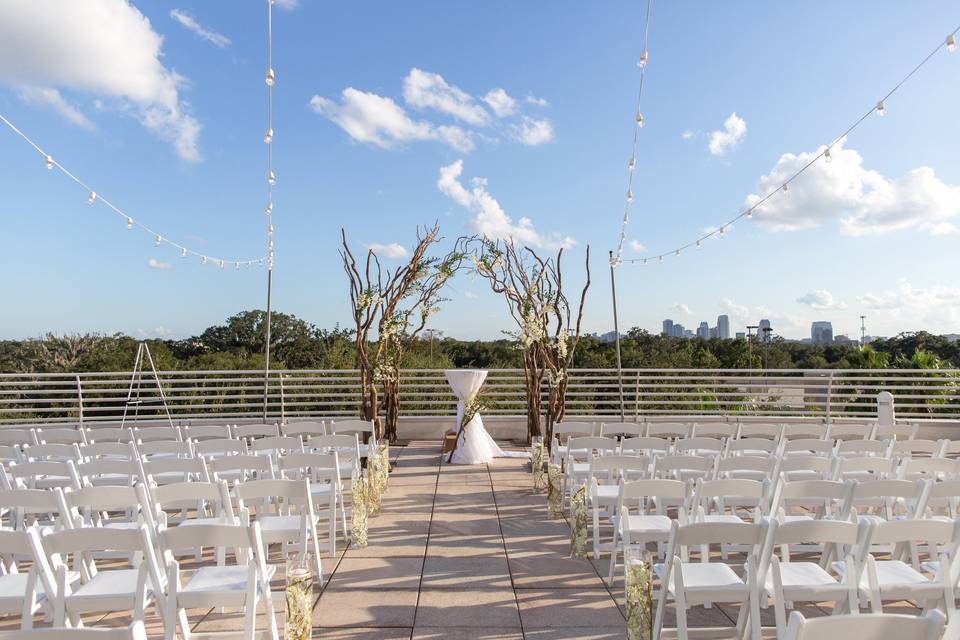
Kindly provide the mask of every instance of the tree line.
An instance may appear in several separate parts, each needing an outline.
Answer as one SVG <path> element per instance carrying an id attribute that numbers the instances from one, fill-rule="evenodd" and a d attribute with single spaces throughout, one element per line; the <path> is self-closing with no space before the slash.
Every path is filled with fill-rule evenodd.
<path id="1" fill-rule="evenodd" d="M 635 327 L 622 336 L 621 347 L 624 368 L 750 368 L 791 369 L 960 368 L 960 342 L 923 332 L 913 332 L 875 341 L 862 350 L 855 344 L 813 345 L 776 339 L 768 343 L 727 340 L 678 339 L 656 335 Z M 92 371 L 130 371 L 140 339 L 122 334 L 47 335 L 32 339 L 0 341 L 0 373 L 74 373 Z M 188 339 L 147 339 L 159 370 L 225 370 L 262 369 L 264 362 L 264 311 L 244 311 Z M 271 369 L 352 369 L 356 367 L 355 333 L 344 328 L 323 329 L 291 314 L 272 313 Z M 496 340 L 460 340 L 429 331 L 423 332 L 405 348 L 403 368 L 429 369 L 452 368 L 523 368 L 523 355 L 514 336 Z M 584 334 L 572 358 L 571 368 L 615 368 L 614 342 Z"/>

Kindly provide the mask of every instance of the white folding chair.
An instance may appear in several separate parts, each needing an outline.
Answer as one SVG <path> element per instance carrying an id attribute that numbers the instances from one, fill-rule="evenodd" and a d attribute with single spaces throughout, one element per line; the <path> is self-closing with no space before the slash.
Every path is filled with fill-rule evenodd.
<path id="1" fill-rule="evenodd" d="M 333 421 L 328 426 L 328 431 L 332 434 L 357 434 L 359 442 L 359 449 L 361 458 L 366 458 L 376 451 L 378 447 L 376 430 L 372 421 L 358 420 L 347 420 Z"/>
<path id="2" fill-rule="evenodd" d="M 727 440 L 726 453 L 727 456 L 765 456 L 779 454 L 779 441 L 772 439 L 757 437 L 747 437 Z"/>
<path id="3" fill-rule="evenodd" d="M 694 423 L 692 434 L 695 437 L 707 437 L 725 441 L 729 439 L 733 439 L 737 437 L 738 429 L 738 425 L 734 423 L 718 422 L 708 422 L 704 423 Z"/>
<path id="4" fill-rule="evenodd" d="M 777 458 L 771 455 L 737 455 L 721 458 L 717 461 L 716 475 L 717 479 L 728 478 L 741 478 L 762 481 L 766 479 L 776 479 Z M 771 481 L 771 487 L 775 484 Z"/>
<path id="5" fill-rule="evenodd" d="M 691 514 L 691 521 L 713 523 L 743 523 L 748 521 L 758 524 L 766 512 L 770 496 L 769 482 L 747 479 L 723 479 L 705 480 L 701 478 L 696 481 L 694 493 L 694 508 Z M 730 550 L 742 550 L 721 543 L 721 558 L 727 561 Z"/>
<path id="6" fill-rule="evenodd" d="M 959 462 L 955 459 L 935 457 L 926 457 L 922 458 L 906 458 L 901 460 L 897 466 L 895 473 L 896 477 L 907 480 L 926 479 L 934 481 L 952 480 L 957 477 Z"/>
<path id="7" fill-rule="evenodd" d="M 750 439 L 759 438 L 769 440 L 776 442 L 780 440 L 783 430 L 783 426 L 779 424 L 767 423 L 740 423 L 737 436 L 737 439 Z"/>
<path id="8" fill-rule="evenodd" d="M 620 498 L 613 526 L 614 535 L 607 582 L 612 584 L 618 556 L 622 552 L 625 558 L 628 550 L 645 548 L 647 543 L 658 543 L 659 555 L 663 556 L 663 548 L 670 538 L 673 521 L 670 516 L 670 509 L 674 510 L 678 521 L 685 525 L 691 502 L 691 483 L 668 479 L 646 479 L 625 482 L 621 485 Z"/>
<path id="9" fill-rule="evenodd" d="M 854 480 L 860 482 L 890 478 L 895 476 L 895 459 L 869 456 L 865 457 L 838 457 L 834 461 L 834 477 L 839 480 Z"/>
<path id="10" fill-rule="evenodd" d="M 266 613 L 267 631 L 271 640 L 279 640 L 270 583 L 276 571 L 274 566 L 266 564 L 266 555 L 259 524 L 255 522 L 249 525 L 205 524 L 196 526 L 168 528 L 158 535 L 160 549 L 164 549 L 164 560 L 168 593 L 166 600 L 164 620 L 166 638 L 174 638 L 178 623 L 183 637 L 190 638 L 190 623 L 187 617 L 187 609 L 219 607 L 241 608 L 244 613 L 243 639 L 252 640 L 256 637 L 257 606 L 263 604 Z M 170 549 L 182 549 L 213 545 L 224 557 L 228 549 L 235 550 L 237 565 L 202 566 L 195 570 L 184 583 L 180 568 Z"/>
<path id="11" fill-rule="evenodd" d="M 54 575 L 41 546 L 39 532 L 36 528 L 14 531 L 0 529 L 0 600 L 0 615 L 20 615 L 20 629 L 33 629 L 33 616 L 42 610 L 52 617 L 53 609 L 48 597 L 55 583 Z M 30 560 L 28 567 L 18 566 L 24 558 Z"/>
<path id="12" fill-rule="evenodd" d="M 843 514 L 853 489 L 853 481 L 845 482 L 814 479 L 816 480 L 782 480 L 776 489 L 769 513 L 780 521 L 785 523 L 818 519 L 831 519 L 838 518 Z"/>
<path id="13" fill-rule="evenodd" d="M 239 455 L 249 455 L 249 448 L 246 441 L 242 439 L 226 438 L 228 439 L 212 439 L 197 441 L 193 444 L 195 454 L 207 458 L 215 458 Z"/>
<path id="14" fill-rule="evenodd" d="M 640 436 L 623 439 L 620 444 L 620 452 L 625 455 L 643 455 L 652 459 L 659 456 L 669 455 L 673 449 L 673 442 L 665 438 Z"/>
<path id="15" fill-rule="evenodd" d="M 157 529 L 150 510 L 150 501 L 143 487 L 119 486 L 89 486 L 79 489 L 60 492 L 63 501 L 61 510 L 69 515 L 73 528 L 99 528 L 135 530 L 145 523 L 151 533 Z"/>
<path id="16" fill-rule="evenodd" d="M 57 487 L 68 487 L 79 488 L 80 480 L 75 466 L 72 461 L 31 461 L 19 463 L 11 463 L 8 468 L 7 473 L 17 486 L 34 489 L 47 489 Z"/>
<path id="17" fill-rule="evenodd" d="M 788 441 L 800 439 L 806 440 L 815 439 L 826 439 L 827 426 L 822 424 L 804 423 L 797 423 L 793 424 L 783 424 L 780 437 L 784 441 Z"/>
<path id="18" fill-rule="evenodd" d="M 125 427 L 89 427 L 85 429 L 87 443 L 117 443 L 126 444 L 134 441 L 133 429 Z"/>
<path id="19" fill-rule="evenodd" d="M 6 511 L 9 516 L 9 527 L 22 532 L 32 525 L 36 525 L 44 529 L 55 530 L 70 528 L 73 524 L 68 514 L 62 511 L 61 489 L 35 489 L 16 488 L 0 491 L 0 510 Z"/>
<path id="20" fill-rule="evenodd" d="M 782 441 L 781 452 L 784 457 L 805 456 L 833 457 L 836 445 L 834 441 L 817 438 L 796 438 Z"/>
<path id="21" fill-rule="evenodd" d="M 326 424 L 322 421 L 307 421 L 305 422 L 292 422 L 281 425 L 281 434 L 287 436 L 298 437 L 304 440 L 314 436 L 327 435 Z"/>
<path id="22" fill-rule="evenodd" d="M 278 460 L 277 467 L 281 478 L 297 480 L 308 480 L 316 516 L 320 520 L 327 519 L 327 538 L 326 545 L 330 555 L 336 557 L 337 517 L 337 508 L 339 503 L 344 537 L 348 537 L 346 514 L 341 485 L 340 468 L 337 453 L 330 454 L 308 453 L 297 453 L 281 456 Z"/>
<path id="23" fill-rule="evenodd" d="M 777 637 L 785 638 L 787 624 L 786 609 L 796 602 L 834 602 L 834 615 L 842 613 L 855 613 L 859 611 L 858 586 L 856 582 L 838 579 L 824 567 L 827 557 L 826 548 L 839 549 L 837 556 L 843 558 L 844 566 L 856 567 L 856 546 L 865 542 L 869 527 L 866 523 L 859 525 L 847 521 L 825 520 L 807 520 L 784 523 L 770 521 L 761 569 L 762 597 L 772 599 L 774 603 Z M 775 551 L 780 546 L 801 545 L 812 543 L 821 547 L 821 562 L 780 560 Z"/>
<path id="24" fill-rule="evenodd" d="M 589 483 L 590 476 L 591 460 L 592 456 L 612 455 L 618 451 L 618 444 L 617 439 L 597 436 L 586 436 L 582 437 L 570 437 L 567 441 L 567 450 L 563 465 L 563 471 L 562 492 L 564 505 L 568 504 L 568 500 L 579 487 Z"/>
<path id="25" fill-rule="evenodd" d="M 28 630 L 1 632 L 3 640 L 148 640 L 143 622 L 137 621 L 128 627 L 116 628 L 72 628 L 66 627 L 36 628 Z"/>
<path id="26" fill-rule="evenodd" d="M 688 640 L 687 608 L 691 606 L 712 603 L 741 603 L 737 621 L 737 634 L 741 637 L 745 634 L 748 624 L 751 640 L 761 640 L 760 607 L 758 577 L 758 562 L 766 530 L 766 523 L 752 524 L 724 522 L 716 523 L 705 522 L 682 525 L 674 521 L 666 563 L 654 565 L 654 572 L 659 577 L 661 586 L 655 620 L 653 637 L 660 638 L 668 600 L 673 600 L 677 619 L 677 635 L 680 640 Z M 700 554 L 699 561 L 683 561 L 688 548 L 708 548 L 712 545 L 746 546 L 750 548 L 743 576 L 737 574 L 729 564 L 712 560 L 709 551 Z"/>
<path id="27" fill-rule="evenodd" d="M 211 478 L 206 462 L 202 457 L 190 458 L 163 457 L 159 459 L 149 459 L 142 462 L 142 483 L 149 485 L 163 485 L 182 482 L 209 482 Z"/>
<path id="28" fill-rule="evenodd" d="M 42 540 L 46 552 L 50 558 L 57 583 L 54 601 L 54 626 L 63 626 L 69 620 L 71 626 L 80 626 L 80 615 L 98 612 L 131 611 L 135 621 L 143 621 L 145 608 L 155 602 L 162 619 L 164 582 L 154 551 L 154 545 L 146 525 L 141 525 L 135 529 L 107 528 L 87 528 L 66 530 L 45 535 Z M 97 566 L 94 554 L 120 553 L 140 558 L 139 567 L 104 570 Z M 71 584 L 67 555 L 75 555 L 80 565 L 80 581 Z"/>
<path id="29" fill-rule="evenodd" d="M 960 479 L 952 479 L 927 484 L 927 491 L 923 506 L 923 510 L 917 513 L 915 517 L 937 517 L 952 520 L 960 516 Z"/>
<path id="30" fill-rule="evenodd" d="M 614 519 L 620 500 L 620 482 L 645 478 L 649 475 L 649 460 L 642 456 L 606 455 L 604 456 L 591 456 L 589 461 L 590 467 L 588 475 L 588 503 L 592 513 L 593 523 L 593 551 L 595 559 L 600 556 L 601 551 L 608 551 L 611 545 L 601 543 L 600 526 L 601 521 L 610 522 Z"/>
<path id="31" fill-rule="evenodd" d="M 688 438 L 692 436 L 693 427 L 691 423 L 669 422 L 658 423 L 656 422 L 647 423 L 646 437 L 658 437 L 671 439 Z"/>
<path id="32" fill-rule="evenodd" d="M 635 437 L 643 435 L 643 426 L 639 424 L 630 422 L 613 422 L 607 423 L 605 422 L 600 424 L 599 435 L 605 437 L 613 437 L 622 439 L 630 437 Z"/>
<path id="33" fill-rule="evenodd" d="M 196 454 L 193 444 L 190 440 L 176 441 L 178 440 L 159 440 L 137 443 L 137 451 L 144 460 L 151 460 L 175 458 L 193 458 Z"/>
<path id="34" fill-rule="evenodd" d="M 38 444 L 86 444 L 86 435 L 85 431 L 74 427 L 54 428 L 43 427 L 35 430 L 35 442 Z"/>
<path id="35" fill-rule="evenodd" d="M 902 640 L 907 637 L 916 640 L 939 640 L 946 620 L 940 611 L 932 611 L 921 617 L 896 614 L 880 614 L 842 615 L 807 619 L 798 611 L 791 614 L 785 636 L 786 640 L 821 640 L 837 638 L 854 638 L 874 640 Z"/>
<path id="36" fill-rule="evenodd" d="M 317 530 L 318 517 L 314 508 L 309 479 L 295 480 L 279 479 L 249 481 L 235 486 L 238 509 L 254 514 L 262 532 L 263 542 L 267 545 L 278 543 L 283 545 L 285 556 L 289 545 L 295 544 L 298 551 L 302 553 L 309 551 L 313 553 L 319 584 L 323 583 L 319 538 Z"/>
<path id="37" fill-rule="evenodd" d="M 21 449 L 24 461 L 56 461 L 60 462 L 67 461 L 79 461 L 82 457 L 79 447 L 76 443 L 42 443 L 38 444 L 25 446 Z"/>
<path id="38" fill-rule="evenodd" d="M 701 478 L 712 478 L 715 474 L 717 458 L 710 456 L 686 455 L 668 455 L 655 458 L 652 467 L 652 477 L 657 478 L 684 480 L 695 480 Z"/>
<path id="39" fill-rule="evenodd" d="M 687 438 L 679 438 L 674 443 L 674 454 L 679 455 L 712 456 L 718 457 L 723 453 L 726 448 L 725 442 L 719 439 L 707 437 L 691 437 Z"/>
<path id="40" fill-rule="evenodd" d="M 180 441 L 183 439 L 182 434 L 179 428 L 175 426 L 150 426 L 148 427 L 138 427 L 134 429 L 134 438 L 137 443 L 164 441 Z"/>
<path id="41" fill-rule="evenodd" d="M 778 469 L 781 479 L 788 481 L 811 480 L 821 480 L 832 479 L 834 475 L 834 463 L 831 457 L 809 455 L 803 456 L 783 457 L 778 464 Z"/>
<path id="42" fill-rule="evenodd" d="M 289 436 L 271 436 L 269 437 L 264 437 L 253 440 L 250 445 L 250 452 L 256 455 L 268 455 L 272 457 L 275 463 L 279 456 L 287 454 L 304 452 L 304 445 L 301 437 Z"/>
<path id="43" fill-rule="evenodd" d="M 554 441 L 551 445 L 550 449 L 551 455 L 551 461 L 557 464 L 562 464 L 567 455 L 567 440 L 572 437 L 584 437 L 594 435 L 595 429 L 595 424 L 588 422 L 571 422 L 556 423 L 553 427 L 553 436 Z"/>
<path id="44" fill-rule="evenodd" d="M 905 441 L 915 439 L 920 427 L 917 423 L 896 423 L 898 424 L 886 425 L 876 424 L 872 437 L 879 439 L 895 439 L 899 441 Z"/>
<path id="45" fill-rule="evenodd" d="M 232 435 L 229 425 L 211 425 L 204 424 L 200 425 L 191 425 L 183 428 L 182 432 L 185 439 L 195 442 L 207 440 L 225 440 L 230 439 Z"/>
<path id="46" fill-rule="evenodd" d="M 875 424 L 857 423 L 830 423 L 827 428 L 826 439 L 837 440 L 867 440 L 871 438 L 875 427 Z"/>
<path id="47" fill-rule="evenodd" d="M 253 480 L 262 480 L 276 477 L 273 462 L 269 456 L 249 455 L 234 455 L 212 458 L 207 461 L 207 466 L 212 479 L 219 479 L 224 480 L 231 484 L 238 484 Z"/>
<path id="48" fill-rule="evenodd" d="M 901 457 L 909 457 L 913 458 L 922 457 L 940 457 L 943 455 L 944 441 L 940 440 L 918 439 L 897 439 L 893 441 L 891 449 L 891 455 Z"/>
<path id="49" fill-rule="evenodd" d="M 865 519 L 873 522 L 909 518 L 924 511 L 925 483 L 921 480 L 914 481 L 891 479 L 879 479 L 855 482 L 841 511 L 839 518 L 844 519 Z"/>
<path id="50" fill-rule="evenodd" d="M 245 425 L 238 425 L 234 427 L 234 437 L 248 442 L 248 444 L 254 440 L 267 437 L 276 437 L 280 435 L 278 424 L 247 424 Z"/>
<path id="51" fill-rule="evenodd" d="M 141 474 L 140 461 L 135 459 L 124 459 L 104 458 L 86 462 L 82 462 L 75 465 L 81 486 L 101 486 L 106 485 L 133 486 Z"/>

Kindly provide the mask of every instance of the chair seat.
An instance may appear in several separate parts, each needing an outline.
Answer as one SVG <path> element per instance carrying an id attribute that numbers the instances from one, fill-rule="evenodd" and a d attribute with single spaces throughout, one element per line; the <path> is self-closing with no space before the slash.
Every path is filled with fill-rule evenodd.
<path id="1" fill-rule="evenodd" d="M 785 591 L 796 588 L 838 587 L 845 589 L 836 579 L 816 563 L 808 562 L 784 562 L 779 564 L 782 584 Z M 773 576 L 772 571 L 767 574 L 764 586 L 765 590 L 772 596 L 774 589 Z"/>
<path id="2" fill-rule="evenodd" d="M 258 519 L 261 529 L 264 543 L 268 544 L 278 542 L 285 542 L 293 540 L 300 540 L 303 529 L 303 518 L 299 515 L 285 515 L 283 516 L 268 516 Z"/>
<path id="3" fill-rule="evenodd" d="M 178 605 L 187 608 L 214 606 L 240 607 L 245 605 L 249 570 L 247 566 L 210 566 L 198 568 L 178 591 Z M 276 574 L 276 566 L 267 565 L 267 582 Z M 257 589 L 258 597 L 262 593 L 258 582 Z"/>
<path id="4" fill-rule="evenodd" d="M 737 523 L 739 524 L 744 523 L 744 520 L 738 516 L 731 514 L 711 514 L 703 516 L 702 521 L 712 523 Z"/>
<path id="5" fill-rule="evenodd" d="M 619 486 L 615 485 L 597 485 L 597 497 L 599 501 L 607 502 L 615 500 L 619 497 Z"/>
<path id="6" fill-rule="evenodd" d="M 649 515 L 629 515 L 626 524 L 627 529 L 632 537 L 647 534 L 661 534 L 669 536 L 672 526 L 672 521 L 668 516 L 651 514 Z"/>
<path id="7" fill-rule="evenodd" d="M 0 614 L 7 614 L 20 613 L 22 609 L 24 598 L 26 593 L 29 574 L 25 572 L 0 576 Z M 45 597 L 42 584 L 39 579 L 36 581 L 37 597 L 38 605 Z"/>
<path id="8" fill-rule="evenodd" d="M 784 523 L 795 522 L 810 521 L 814 520 L 814 517 L 808 514 L 791 514 L 789 515 L 785 515 L 781 518 Z"/>
<path id="9" fill-rule="evenodd" d="M 681 568 L 683 577 L 684 591 L 688 594 L 694 594 L 698 592 L 714 594 L 725 591 L 729 592 L 735 601 L 740 601 L 747 586 L 741 578 L 726 564 L 717 562 L 708 563 L 692 562 L 674 563 L 674 569 Z M 665 565 L 657 563 L 654 567 L 655 572 L 662 580 Z M 674 574 L 671 574 L 668 587 L 669 592 L 673 594 L 675 590 Z"/>
<path id="10" fill-rule="evenodd" d="M 898 594 L 902 588 L 913 592 L 917 590 L 921 591 L 936 590 L 942 589 L 942 585 L 933 582 L 927 577 L 905 562 L 897 560 L 875 562 L 878 583 L 882 592 L 886 590 L 896 589 Z M 867 588 L 867 572 L 865 571 L 861 583 L 861 587 Z"/>
<path id="11" fill-rule="evenodd" d="M 131 609 L 135 598 L 139 573 L 139 569 L 119 569 L 99 572 L 88 582 L 74 588 L 73 593 L 66 598 L 68 609 L 76 613 L 105 611 L 124 608 Z M 148 577 L 146 591 L 148 602 L 153 599 L 154 591 L 151 582 Z"/>

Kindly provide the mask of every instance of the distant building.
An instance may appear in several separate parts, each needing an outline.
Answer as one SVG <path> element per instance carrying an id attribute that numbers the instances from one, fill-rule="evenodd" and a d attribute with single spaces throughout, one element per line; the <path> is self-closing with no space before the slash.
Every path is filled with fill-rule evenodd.
<path id="1" fill-rule="evenodd" d="M 719 332 L 718 327 L 711 327 L 709 330 L 709 334 L 711 339 L 714 339 L 719 337 Z"/>
<path id="2" fill-rule="evenodd" d="M 662 324 L 662 335 L 669 336 L 673 336 L 673 328 L 674 322 L 670 319 L 665 319 Z"/>
<path id="3" fill-rule="evenodd" d="M 848 335 L 841 334 L 834 337 L 834 343 L 839 344 L 851 344 L 855 342 Z"/>
<path id="4" fill-rule="evenodd" d="M 729 317 L 726 315 L 719 315 L 717 321 L 717 337 L 720 339 L 725 340 L 730 338 L 730 332 Z"/>
<path id="5" fill-rule="evenodd" d="M 770 320 L 766 319 L 761 319 L 758 324 L 758 339 L 762 341 L 770 341 L 772 334 L 772 326 Z M 765 329 L 771 329 L 771 331 L 765 331 Z"/>
<path id="6" fill-rule="evenodd" d="M 736 332 L 736 339 L 744 339 L 747 337 L 746 336 L 745 332 Z"/>
<path id="7" fill-rule="evenodd" d="M 695 337 L 695 333 L 691 330 L 687 329 L 685 329 L 682 337 L 686 339 L 692 339 Z"/>
<path id="8" fill-rule="evenodd" d="M 816 345 L 829 344 L 833 342 L 833 332 L 832 323 L 828 321 L 814 321 L 811 326 L 811 342 Z"/>
<path id="9" fill-rule="evenodd" d="M 684 326 L 677 323 L 672 326 L 672 337 L 682 338 L 685 330 Z"/>
<path id="10" fill-rule="evenodd" d="M 707 322 L 703 321 L 705 322 L 701 322 L 697 330 L 696 334 L 698 338 L 706 340 L 710 338 L 710 328 Z"/>

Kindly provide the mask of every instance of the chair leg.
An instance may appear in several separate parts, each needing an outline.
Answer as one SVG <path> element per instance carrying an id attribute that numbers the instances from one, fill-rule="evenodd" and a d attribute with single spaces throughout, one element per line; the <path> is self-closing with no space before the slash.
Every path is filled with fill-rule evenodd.
<path id="1" fill-rule="evenodd" d="M 752 640 L 762 640 L 762 633 L 760 613 L 759 594 L 753 589 L 750 595 L 750 618 L 751 636 Z"/>

